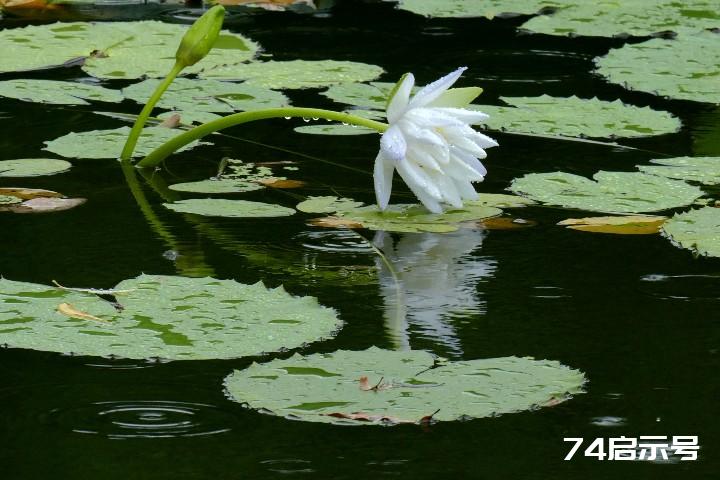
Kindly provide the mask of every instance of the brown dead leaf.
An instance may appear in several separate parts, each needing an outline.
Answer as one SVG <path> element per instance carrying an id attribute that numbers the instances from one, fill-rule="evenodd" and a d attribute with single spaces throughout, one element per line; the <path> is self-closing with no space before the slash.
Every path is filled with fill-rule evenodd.
<path id="1" fill-rule="evenodd" d="M 181 123 L 181 115 L 176 113 L 165 118 L 158 126 L 172 129 L 178 127 Z"/>
<path id="2" fill-rule="evenodd" d="M 326 216 L 328 217 L 317 218 L 309 220 L 308 223 L 309 225 L 329 228 L 349 228 L 353 229 L 358 228 L 363 228 L 362 223 L 347 219 L 339 217 L 331 216 Z"/>
<path id="3" fill-rule="evenodd" d="M 369 381 L 367 376 L 362 376 L 359 380 L 359 386 L 361 390 L 366 391 L 378 391 L 388 389 L 392 385 L 383 383 L 384 377 L 381 377 L 379 381 L 373 386 L 370 386 Z"/>
<path id="4" fill-rule="evenodd" d="M 68 317 L 83 320 L 90 320 L 103 323 L 109 323 L 108 321 L 79 310 L 74 307 L 68 303 L 62 303 L 58 305 L 57 311 L 62 314 Z"/>
<path id="5" fill-rule="evenodd" d="M 60 198 L 64 196 L 60 193 L 42 189 L 35 189 L 19 187 L 5 187 L 0 189 L 0 195 L 14 196 L 24 200 L 40 197 L 46 197 Z"/>
<path id="6" fill-rule="evenodd" d="M 572 218 L 561 221 L 557 224 L 576 230 L 600 233 L 640 235 L 657 234 L 667 217 L 646 215 L 630 215 L 628 216 L 613 216 L 589 217 L 576 219 Z"/>
<path id="7" fill-rule="evenodd" d="M 491 217 L 476 223 L 477 225 L 489 230 L 507 230 L 522 229 L 535 226 L 537 222 L 531 220 L 527 220 L 519 218 L 503 217 Z"/>
<path id="8" fill-rule="evenodd" d="M 298 180 L 281 179 L 273 177 L 258 179 L 257 182 L 266 186 L 275 188 L 286 189 L 298 188 L 304 186 L 305 182 Z"/>
<path id="9" fill-rule="evenodd" d="M 214 3 L 226 6 L 248 5 L 260 7 L 269 10 L 278 10 L 276 11 L 284 10 L 285 7 L 295 4 L 300 4 L 307 5 L 313 8 L 316 8 L 314 4 L 313 0 L 216 0 Z"/>
<path id="10" fill-rule="evenodd" d="M 59 4 L 49 3 L 45 0 L 0 0 L 0 7 L 4 9 L 10 10 L 15 9 L 46 9 L 50 10 L 59 8 Z"/>
<path id="11" fill-rule="evenodd" d="M 15 204 L 11 204 L 0 208 L 0 211 L 8 211 L 14 213 L 47 213 L 61 211 L 70 209 L 85 203 L 86 199 L 82 198 L 68 198 L 46 197 L 37 197 Z"/>

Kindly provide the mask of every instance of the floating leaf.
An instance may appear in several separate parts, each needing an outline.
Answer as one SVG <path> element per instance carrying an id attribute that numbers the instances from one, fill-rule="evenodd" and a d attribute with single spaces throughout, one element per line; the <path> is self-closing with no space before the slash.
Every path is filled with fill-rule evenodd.
<path id="1" fill-rule="evenodd" d="M 200 77 L 227 80 L 244 80 L 249 84 L 275 89 L 287 89 L 320 88 L 346 82 L 359 82 L 373 80 L 383 73 L 383 69 L 378 66 L 356 62 L 327 60 L 319 61 L 291 60 L 293 61 L 277 61 L 257 62 L 220 67 L 202 72 Z"/>
<path id="2" fill-rule="evenodd" d="M 118 159 L 130 131 L 130 127 L 121 127 L 116 129 L 79 132 L 74 132 L 45 143 L 47 147 L 43 149 L 67 158 L 90 159 Z M 133 156 L 137 157 L 146 155 L 169 140 L 177 136 L 178 132 L 172 129 L 161 127 L 148 127 L 143 129 Z M 205 143 L 196 141 L 182 147 L 179 151 L 184 151 Z"/>
<path id="3" fill-rule="evenodd" d="M 305 182 L 298 180 L 291 180 L 283 178 L 274 177 L 270 177 L 256 180 L 261 184 L 272 188 L 287 189 L 291 189 L 303 187 L 305 184 Z"/>
<path id="4" fill-rule="evenodd" d="M 177 78 L 163 95 L 157 105 L 160 108 L 181 112 L 181 120 L 188 125 L 194 121 L 205 122 L 220 117 L 215 114 L 225 114 L 241 111 L 257 109 L 283 107 L 289 105 L 289 101 L 286 96 L 279 92 L 255 85 L 244 83 L 240 84 L 207 79 L 203 80 L 194 80 L 183 78 Z M 122 90 L 124 96 L 144 105 L 161 80 L 150 79 L 130 86 Z"/>
<path id="5" fill-rule="evenodd" d="M 504 194 L 484 193 L 480 193 L 477 200 L 466 201 L 467 205 L 486 206 L 501 208 L 520 208 L 535 204 L 533 200 L 521 196 Z"/>
<path id="6" fill-rule="evenodd" d="M 513 192 L 543 203 L 582 210 L 610 213 L 636 213 L 660 211 L 691 204 L 703 194 L 702 190 L 685 182 L 637 172 L 610 172 L 600 171 L 593 176 L 594 181 L 583 177 L 562 172 L 530 174 L 514 180 L 508 189 Z"/>
<path id="7" fill-rule="evenodd" d="M 232 159 L 227 159 L 225 163 L 226 167 L 221 175 L 206 180 L 182 183 L 172 185 L 168 188 L 177 191 L 199 193 L 217 194 L 224 193 L 238 193 L 259 190 L 264 188 L 264 181 L 275 182 L 286 180 L 285 177 L 274 177 L 271 169 L 265 166 L 258 166 L 254 163 L 241 161 Z"/>
<path id="8" fill-rule="evenodd" d="M 637 166 L 640 170 L 646 173 L 675 179 L 698 182 L 707 185 L 716 185 L 720 184 L 720 157 L 677 157 L 665 159 L 653 159 L 651 162 L 658 165 L 643 165 Z"/>
<path id="9" fill-rule="evenodd" d="M 344 83 L 332 86 L 325 91 L 320 93 L 325 96 L 339 103 L 352 105 L 367 109 L 384 111 L 386 107 L 388 96 L 396 84 L 385 82 L 372 82 L 368 83 Z"/>
<path id="10" fill-rule="evenodd" d="M 169 203 L 162 204 L 175 212 L 195 214 L 205 216 L 232 217 L 242 218 L 261 217 L 276 217 L 289 216 L 295 213 L 294 209 L 271 204 L 241 200 L 215 199 L 190 199 Z"/>
<path id="11" fill-rule="evenodd" d="M 423 351 L 387 351 L 373 347 L 364 351 L 343 351 L 305 356 L 296 355 L 284 360 L 278 359 L 262 364 L 254 363 L 245 370 L 235 372 L 226 378 L 225 385 L 231 397 L 249 408 L 272 414 L 306 421 L 341 424 L 418 423 L 430 417 L 438 421 L 452 421 L 470 418 L 480 418 L 527 410 L 562 401 L 581 392 L 585 379 L 582 373 L 552 361 L 512 357 L 452 362 L 439 365 L 431 354 Z"/>
<path id="12" fill-rule="evenodd" d="M 47 197 L 39 197 L 30 199 L 5 207 L 0 207 L 0 211 L 7 211 L 15 213 L 48 213 L 67 210 L 74 208 L 85 203 L 87 199 L 81 198 L 69 198 Z"/>
<path id="13" fill-rule="evenodd" d="M 301 202 L 296 206 L 297 210 L 306 213 L 330 213 L 342 210 L 347 210 L 362 206 L 363 202 L 359 202 L 346 198 L 340 198 L 333 196 L 309 196 L 306 201 Z"/>
<path id="14" fill-rule="evenodd" d="M 684 213 L 677 214 L 666 221 L 662 228 L 662 234 L 667 237 L 677 246 L 691 250 L 696 255 L 720 257 L 720 208 L 712 207 L 705 207 Z"/>
<path id="15" fill-rule="evenodd" d="M 298 133 L 320 135 L 336 135 L 340 136 L 374 134 L 378 133 L 376 130 L 364 127 L 360 127 L 355 125 L 333 124 L 318 124 L 316 125 L 307 125 L 294 128 L 294 131 Z"/>
<path id="16" fill-rule="evenodd" d="M 667 218 L 662 216 L 634 216 L 606 216 L 602 217 L 572 218 L 558 222 L 558 224 L 576 230 L 600 233 L 623 234 L 659 234 L 660 228 Z"/>
<path id="17" fill-rule="evenodd" d="M 62 160 L 42 158 L 29 158 L 25 159 L 9 160 L 0 161 L 0 177 L 27 177 L 59 174 L 66 171 L 72 166 L 69 162 Z"/>
<path id="18" fill-rule="evenodd" d="M 486 126 L 493 129 L 536 134 L 602 138 L 615 137 L 641 137 L 676 132 L 681 128 L 681 121 L 668 112 L 652 110 L 648 107 L 638 107 L 624 104 L 618 100 L 611 102 L 594 99 L 581 99 L 575 96 L 566 98 L 543 95 L 539 97 L 501 97 L 501 100 L 514 107 L 503 107 L 484 105 L 473 106 L 491 117 L 484 122 Z"/>
<path id="19" fill-rule="evenodd" d="M 5 50 L 1 71 L 15 71 L 47 68 L 84 58 L 83 69 L 89 74 L 100 78 L 123 79 L 147 77 L 164 77 L 175 63 L 175 51 L 188 26 L 152 21 L 86 23 L 81 22 L 31 26 L 0 31 L 0 43 L 13 47 Z M 201 70 L 218 66 L 242 62 L 251 59 L 259 47 L 241 35 L 223 32 L 213 50 L 197 64 L 184 70 L 185 73 L 196 73 Z"/>
<path id="20" fill-rule="evenodd" d="M 397 8 L 428 17 L 454 18 L 465 17 L 482 17 L 491 18 L 504 13 L 509 13 L 529 15 L 534 14 L 546 7 L 563 7 L 565 2 L 549 0 L 424 0 L 401 0 Z"/>
<path id="21" fill-rule="evenodd" d="M 36 79 L 30 80 L 24 79 L 0 81 L 0 96 L 31 102 L 51 104 L 74 105 L 85 105 L 90 104 L 85 100 L 120 103 L 123 99 L 120 92 L 99 86 L 84 83 Z"/>
<path id="22" fill-rule="evenodd" d="M 704 31 L 693 34 L 684 33 L 671 40 L 658 38 L 635 44 L 628 44 L 618 49 L 611 50 L 606 56 L 597 58 L 598 73 L 605 77 L 611 82 L 620 84 L 630 89 L 647 92 L 678 99 L 720 104 L 720 90 L 718 86 L 720 75 L 720 33 Z"/>
<path id="23" fill-rule="evenodd" d="M 0 279 L 0 343 L 11 347 L 100 356 L 115 355 L 128 358 L 160 357 L 174 360 L 187 359 L 235 358 L 296 347 L 331 336 L 341 326 L 334 310 L 320 306 L 313 297 L 293 297 L 280 288 L 268 289 L 260 283 L 245 285 L 229 280 L 142 275 L 119 283 L 114 290 L 122 291 L 115 296 L 120 308 L 94 294 L 69 291 L 49 286 Z M 100 320 L 84 319 L 67 312 L 80 312 Z M 64 313 L 57 310 L 65 303 Z"/>
<path id="24" fill-rule="evenodd" d="M 519 218 L 503 217 L 493 217 L 478 222 L 484 229 L 491 230 L 512 230 L 523 229 L 536 226 L 538 222 Z"/>
<path id="25" fill-rule="evenodd" d="M 648 36 L 659 32 L 672 31 L 676 32 L 685 30 L 696 31 L 706 28 L 717 27 L 720 23 L 720 17 L 716 0 L 600 0 L 589 2 L 565 2 L 564 8 L 558 9 L 550 14 L 537 16 L 524 23 L 521 28 L 536 33 L 555 35 L 575 35 L 608 37 L 621 35 Z"/>

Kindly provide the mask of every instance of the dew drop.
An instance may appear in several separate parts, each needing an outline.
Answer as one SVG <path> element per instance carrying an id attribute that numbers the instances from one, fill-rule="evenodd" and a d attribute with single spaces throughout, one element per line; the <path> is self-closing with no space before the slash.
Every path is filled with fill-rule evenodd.
<path id="1" fill-rule="evenodd" d="M 302 118 L 303 122 L 307 123 L 311 121 L 309 120 L 311 119 L 304 117 Z"/>
<path id="2" fill-rule="evenodd" d="M 289 120 L 292 118 L 288 116 L 285 116 L 284 118 L 285 120 Z"/>

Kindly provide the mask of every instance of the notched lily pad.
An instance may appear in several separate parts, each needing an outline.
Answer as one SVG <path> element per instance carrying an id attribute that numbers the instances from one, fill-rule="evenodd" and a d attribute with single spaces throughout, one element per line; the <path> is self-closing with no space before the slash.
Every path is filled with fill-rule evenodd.
<path id="1" fill-rule="evenodd" d="M 292 185 L 293 181 L 274 175 L 272 169 L 266 166 L 233 159 L 223 159 L 222 164 L 222 170 L 219 175 L 206 180 L 191 182 L 180 183 L 172 185 L 168 188 L 176 191 L 213 194 L 249 192 L 262 189 L 266 186 L 273 186 L 283 189 L 282 182 L 291 182 L 287 185 Z M 293 188 L 292 186 L 286 188 Z"/>
<path id="2" fill-rule="evenodd" d="M 631 235 L 648 234 L 655 234 L 659 233 L 661 227 L 667 218 L 662 216 L 646 216 L 633 215 L 629 216 L 612 216 L 577 218 L 570 218 L 557 223 L 571 229 L 590 232 Z"/>
<path id="3" fill-rule="evenodd" d="M 380 76 L 384 71 L 380 66 L 356 62 L 327 60 L 319 61 L 291 60 L 293 61 L 278 61 L 256 62 L 214 68 L 201 73 L 201 78 L 207 78 L 227 80 L 244 80 L 249 84 L 274 89 L 289 89 L 320 88 L 336 84 L 348 82 L 360 82 L 373 80 Z"/>
<path id="4" fill-rule="evenodd" d="M 29 158 L 25 159 L 7 160 L 0 161 L 0 177 L 28 177 L 48 175 L 52 175 L 64 172 L 71 168 L 71 164 L 64 160 L 41 158 Z"/>
<path id="5" fill-rule="evenodd" d="M 689 205 L 703 195 L 703 191 L 697 187 L 684 182 L 638 172 L 610 172 L 600 171 L 593 176 L 594 181 L 581 176 L 560 172 L 529 174 L 514 180 L 508 189 L 513 192 L 525 196 L 542 203 L 576 209 L 609 213 L 638 213 L 660 211 Z"/>
<path id="6" fill-rule="evenodd" d="M 387 351 L 373 347 L 364 351 L 343 351 L 305 356 L 296 355 L 286 360 L 275 360 L 262 364 L 253 363 L 249 368 L 235 372 L 225 379 L 226 389 L 232 399 L 248 407 L 262 412 L 305 421 L 350 425 L 416 423 L 489 417 L 554 405 L 582 392 L 585 379 L 584 374 L 553 361 L 511 357 L 453 362 L 441 362 L 425 351 Z"/>
<path id="7" fill-rule="evenodd" d="M 85 355 L 105 356 L 112 355 L 128 358 L 160 357 L 173 360 L 231 358 L 254 355 L 298 346 L 332 336 L 341 324 L 334 310 L 320 306 L 313 297 L 292 297 L 281 288 L 269 289 L 260 283 L 248 286 L 229 280 L 142 275 L 136 278 L 123 281 L 111 290 L 73 289 L 20 282 L 0 278 L 0 343 L 12 347 Z M 98 294 L 113 295 L 120 307 L 100 298 Z"/>
<path id="8" fill-rule="evenodd" d="M 179 201 L 172 203 L 165 203 L 164 206 L 176 212 L 193 214 L 205 216 L 229 217 L 240 218 L 271 217 L 280 217 L 293 215 L 295 211 L 294 209 L 272 204 L 240 200 L 216 199 L 189 199 Z"/>
<path id="9" fill-rule="evenodd" d="M 681 180 L 697 182 L 707 185 L 716 185 L 720 184 L 720 157 L 674 157 L 676 158 L 658 159 L 654 159 L 650 161 L 655 165 L 642 165 L 638 166 L 639 170 L 646 173 Z"/>
<path id="10" fill-rule="evenodd" d="M 130 127 L 121 127 L 116 129 L 79 132 L 74 132 L 45 143 L 45 150 L 67 158 L 90 159 L 118 159 L 121 153 L 130 131 Z M 133 154 L 134 157 L 140 157 L 148 154 L 158 147 L 179 134 L 177 130 L 161 127 L 148 127 L 143 129 Z M 184 151 L 206 143 L 195 141 L 177 151 Z"/>
<path id="11" fill-rule="evenodd" d="M 84 83 L 35 79 L 19 79 L 0 82 L 0 96 L 31 102 L 62 105 L 89 105 L 87 100 L 117 103 L 124 100 L 120 92 L 99 86 Z"/>
<path id="12" fill-rule="evenodd" d="M 638 107 L 624 104 L 618 100 L 611 102 L 596 99 L 582 99 L 574 96 L 567 98 L 543 95 L 539 97 L 500 97 L 509 107 L 483 105 L 471 106 L 491 116 L 484 124 L 492 129 L 526 133 L 578 137 L 606 138 L 615 137 L 642 137 L 677 132 L 681 126 L 680 120 L 667 112 L 653 110 L 648 107 Z"/>
<path id="13" fill-rule="evenodd" d="M 720 257 L 720 208 L 712 207 L 705 207 L 673 216 L 665 222 L 662 228 L 662 234 L 670 239 L 674 245 L 691 250 L 695 255 L 716 257 Z"/>

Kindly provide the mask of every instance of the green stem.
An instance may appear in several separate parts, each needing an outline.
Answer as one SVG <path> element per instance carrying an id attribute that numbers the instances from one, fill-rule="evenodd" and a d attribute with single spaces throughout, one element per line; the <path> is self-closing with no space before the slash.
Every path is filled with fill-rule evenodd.
<path id="1" fill-rule="evenodd" d="M 209 134 L 226 128 L 245 123 L 264 119 L 297 117 L 308 118 L 320 118 L 370 128 L 382 133 L 390 126 L 386 124 L 347 113 L 321 109 L 292 107 L 285 107 L 242 112 L 226 116 L 199 126 L 179 135 L 157 148 L 135 165 L 140 168 L 148 168 L 155 167 L 171 154 L 184 146 Z"/>
<path id="2" fill-rule="evenodd" d="M 154 107 L 164 93 L 177 76 L 186 66 L 177 61 L 171 70 L 165 78 L 157 87 L 139 115 L 134 124 L 122 151 L 120 159 L 124 161 L 131 158 L 143 128 Z"/>

